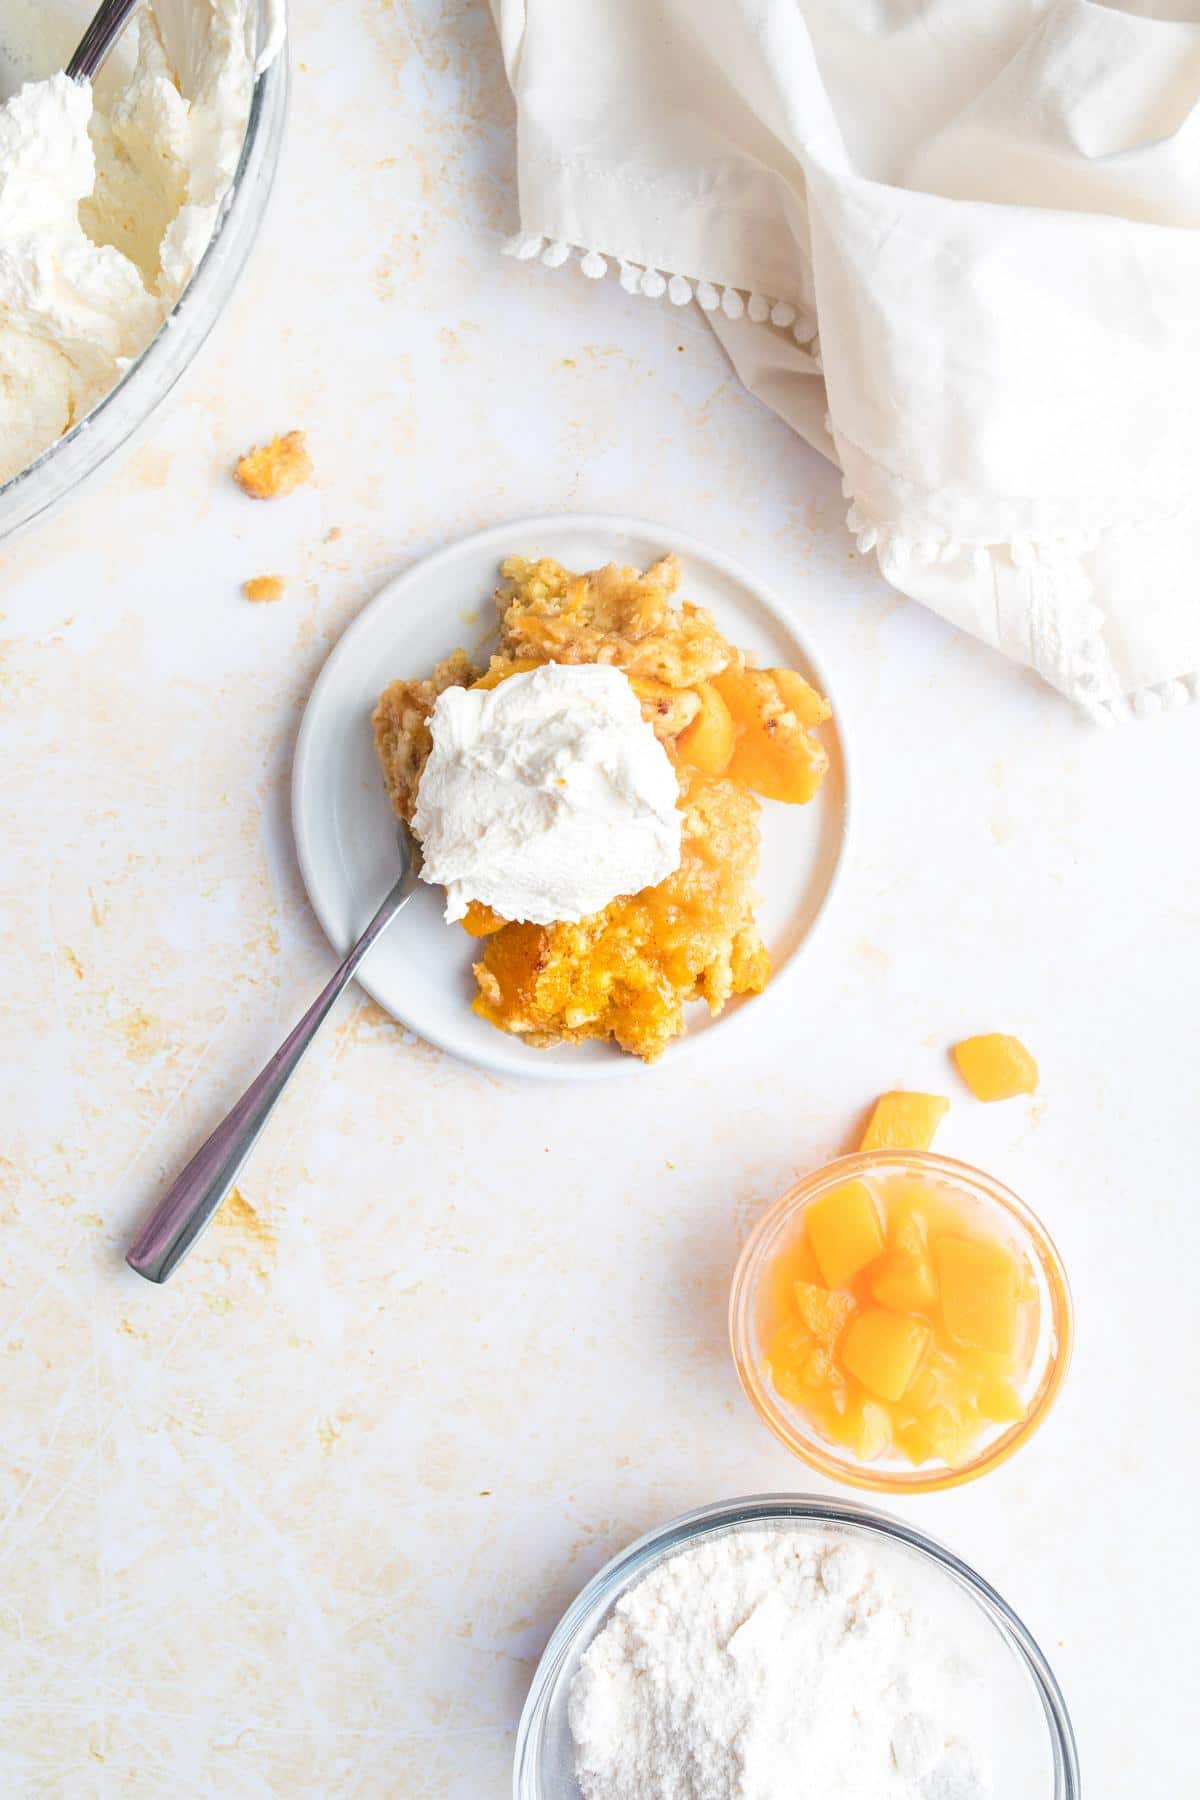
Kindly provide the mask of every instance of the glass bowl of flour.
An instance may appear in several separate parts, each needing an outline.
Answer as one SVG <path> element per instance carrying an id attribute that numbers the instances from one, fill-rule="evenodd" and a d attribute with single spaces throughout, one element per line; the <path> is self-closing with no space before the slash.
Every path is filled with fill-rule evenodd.
<path id="1" fill-rule="evenodd" d="M 1062 1694 L 1041 1651 L 1017 1616 L 985 1581 L 952 1553 L 910 1527 L 853 1501 L 809 1496 L 762 1496 L 722 1503 L 679 1518 L 633 1544 L 590 1581 L 556 1628 L 538 1667 L 519 1726 L 514 1771 L 514 1800 L 1077 1800 L 1081 1790 L 1073 1733 Z"/>
<path id="2" fill-rule="evenodd" d="M 0 19 L 0 540 L 52 510 L 132 436 L 179 380 L 224 309 L 259 231 L 282 142 L 287 87 L 283 0 L 144 0 L 93 86 L 69 82 L 61 72 L 94 8 L 94 0 L 6 0 Z"/>

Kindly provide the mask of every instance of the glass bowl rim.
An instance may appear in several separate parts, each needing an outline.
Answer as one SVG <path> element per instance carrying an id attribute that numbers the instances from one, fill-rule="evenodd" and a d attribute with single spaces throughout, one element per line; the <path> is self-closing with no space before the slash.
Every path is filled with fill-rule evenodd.
<path id="1" fill-rule="evenodd" d="M 1049 1413 L 1070 1365 L 1074 1336 L 1074 1316 L 1070 1285 L 1060 1252 L 1040 1217 L 1014 1192 L 984 1169 L 930 1150 L 881 1149 L 848 1153 L 822 1164 L 793 1182 L 759 1217 L 738 1259 L 730 1289 L 728 1327 L 733 1360 L 743 1392 L 763 1421 L 785 1447 L 823 1475 L 872 1492 L 899 1496 L 942 1491 L 975 1479 L 1002 1464 L 1030 1439 Z M 749 1309 L 761 1270 L 761 1253 L 781 1225 L 834 1182 L 900 1164 L 939 1174 L 980 1194 L 1017 1223 L 1047 1282 L 1055 1337 L 1052 1354 L 1028 1413 L 968 1461 L 953 1468 L 940 1464 L 926 1473 L 876 1469 L 803 1434 L 776 1402 L 749 1351 Z"/>
<path id="2" fill-rule="evenodd" d="M 1026 1668 L 1044 1709 L 1051 1748 L 1055 1783 L 1054 1800 L 1080 1800 L 1081 1781 L 1076 1740 L 1065 1698 L 1044 1652 L 1018 1614 L 983 1576 L 944 1544 L 906 1522 L 852 1497 L 773 1492 L 744 1496 L 692 1509 L 646 1532 L 609 1560 L 586 1584 L 564 1612 L 547 1643 L 535 1670 L 517 1729 L 513 1768 L 513 1800 L 543 1800 L 538 1768 L 528 1760 L 546 1716 L 552 1690 L 590 1614 L 602 1603 L 601 1622 L 623 1592 L 629 1591 L 646 1569 L 711 1533 L 750 1524 L 800 1520 L 865 1532 L 905 1546 L 949 1575 L 979 1605 Z"/>

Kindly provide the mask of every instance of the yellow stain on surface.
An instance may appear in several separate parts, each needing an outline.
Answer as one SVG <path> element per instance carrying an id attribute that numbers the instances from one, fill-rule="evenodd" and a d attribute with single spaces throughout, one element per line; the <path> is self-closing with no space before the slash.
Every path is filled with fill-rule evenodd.
<path id="1" fill-rule="evenodd" d="M 315 1432 L 322 1450 L 326 1454 L 331 1454 L 342 1434 L 343 1426 L 352 1421 L 353 1413 L 341 1412 L 334 1416 L 319 1421 Z"/>
<path id="2" fill-rule="evenodd" d="M 155 1020 L 143 1008 L 137 1007 L 114 1022 L 114 1028 L 121 1034 L 127 1053 L 136 1061 L 145 1061 L 154 1056 L 160 1047 Z"/>
<path id="3" fill-rule="evenodd" d="M 145 446 L 130 459 L 129 473 L 133 487 L 143 490 L 160 490 L 166 486 L 170 473 L 172 457 L 168 451 L 152 446 Z"/>
<path id="4" fill-rule="evenodd" d="M 252 1240 L 264 1251 L 273 1255 L 277 1248 L 277 1236 L 271 1225 L 259 1214 L 236 1186 L 233 1186 L 214 1218 L 214 1225 L 227 1232 L 239 1234 Z"/>

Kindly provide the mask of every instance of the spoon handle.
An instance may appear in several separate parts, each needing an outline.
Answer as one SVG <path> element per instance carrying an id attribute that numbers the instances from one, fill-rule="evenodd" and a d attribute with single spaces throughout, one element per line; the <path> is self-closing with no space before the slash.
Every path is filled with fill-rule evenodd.
<path id="1" fill-rule="evenodd" d="M 175 1180 L 128 1251 L 126 1260 L 137 1273 L 158 1284 L 165 1281 L 215 1214 L 290 1079 L 338 997 L 353 976 L 361 960 L 413 892 L 418 878 L 419 858 L 413 857 L 335 973 L 267 1064 Z"/>
<path id="2" fill-rule="evenodd" d="M 71 79 L 79 81 L 90 80 L 96 75 L 139 0 L 103 0 L 66 67 L 66 73 Z"/>

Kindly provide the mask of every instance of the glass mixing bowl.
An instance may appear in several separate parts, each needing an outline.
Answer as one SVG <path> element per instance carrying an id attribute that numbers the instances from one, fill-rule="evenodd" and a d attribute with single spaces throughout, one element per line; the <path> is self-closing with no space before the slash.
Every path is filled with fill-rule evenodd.
<path id="1" fill-rule="evenodd" d="M 286 45 L 255 81 L 240 159 L 214 233 L 189 283 L 153 339 L 96 407 L 17 475 L 0 486 L 0 541 L 53 510 L 85 479 L 125 445 L 176 384 L 204 342 L 232 294 L 260 228 L 278 162 L 284 128 L 288 83 Z M 260 40 L 267 30 L 267 0 L 258 7 Z"/>
<path id="2" fill-rule="evenodd" d="M 514 1768 L 514 1800 L 580 1800 L 567 1712 L 569 1691 L 582 1656 L 619 1599 L 662 1562 L 708 1537 L 731 1532 L 799 1529 L 846 1536 L 869 1548 L 883 1542 L 919 1605 L 931 1601 L 954 1625 L 956 1645 L 966 1649 L 986 1686 L 982 1713 L 994 1717 L 994 1800 L 1077 1800 L 1081 1792 L 1077 1752 L 1069 1716 L 1059 1686 L 1036 1642 L 1011 1608 L 974 1570 L 947 1549 L 903 1523 L 849 1500 L 811 1496 L 765 1495 L 729 1501 L 692 1512 L 646 1535 L 610 1562 L 585 1588 L 557 1626 L 539 1663 L 518 1728 Z"/>
<path id="3" fill-rule="evenodd" d="M 1067 1276 L 1056 1247 L 1042 1223 L 1016 1195 L 982 1170 L 932 1152 L 878 1150 L 845 1156 L 820 1167 L 797 1182 L 763 1215 L 743 1250 L 732 1283 L 729 1316 L 730 1341 L 741 1386 L 764 1422 L 791 1451 L 832 1479 L 882 1493 L 904 1494 L 942 1490 L 972 1479 L 999 1465 L 1030 1437 L 1046 1417 L 1068 1368 L 1073 1338 L 1073 1313 Z M 951 1464 L 937 1460 L 915 1466 L 896 1452 L 864 1462 L 847 1447 L 830 1443 L 798 1407 L 780 1397 L 764 1367 L 770 1267 L 775 1257 L 802 1233 L 805 1209 L 824 1192 L 854 1177 L 922 1177 L 956 1192 L 999 1241 L 1019 1252 L 1036 1288 L 1038 1303 L 1037 1337 L 1021 1387 L 1027 1411 L 1017 1424 L 991 1426 L 965 1460 Z"/>

